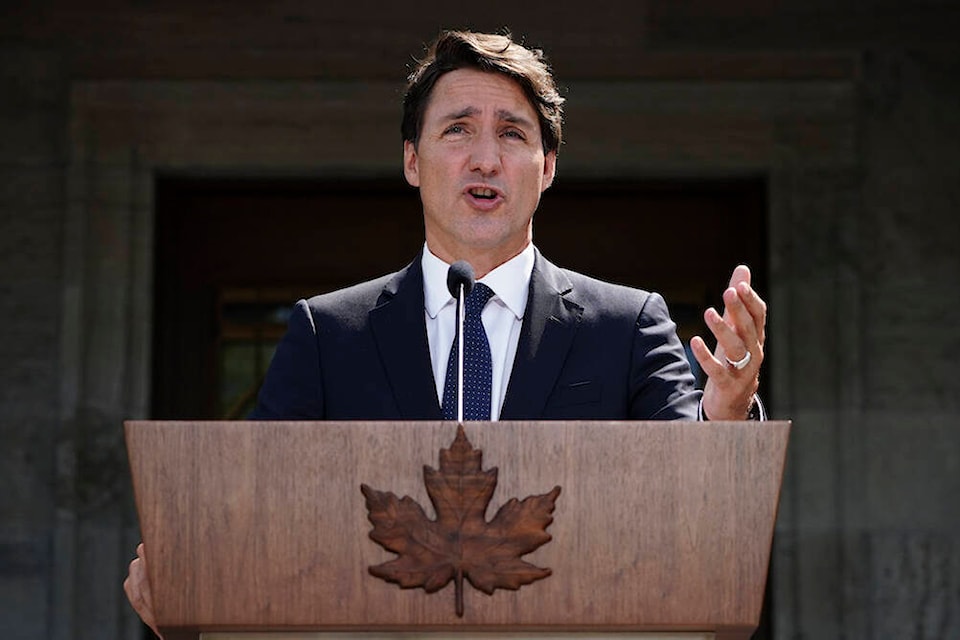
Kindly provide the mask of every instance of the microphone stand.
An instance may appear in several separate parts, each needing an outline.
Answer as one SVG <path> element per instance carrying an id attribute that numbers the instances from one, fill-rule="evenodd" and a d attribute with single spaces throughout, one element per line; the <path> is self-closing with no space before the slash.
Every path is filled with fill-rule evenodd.
<path id="1" fill-rule="evenodd" d="M 463 403 L 464 355 L 464 345 L 463 332 L 465 321 L 465 304 L 464 287 L 462 283 L 459 287 L 457 305 L 457 325 L 456 329 L 458 338 L 457 342 L 458 346 L 457 391 L 457 417 L 458 423 L 463 423 Z"/>

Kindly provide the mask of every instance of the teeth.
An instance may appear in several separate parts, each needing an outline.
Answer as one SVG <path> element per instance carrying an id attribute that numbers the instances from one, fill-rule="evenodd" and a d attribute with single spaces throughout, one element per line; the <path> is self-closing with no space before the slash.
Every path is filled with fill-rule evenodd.
<path id="1" fill-rule="evenodd" d="M 480 197 L 488 198 L 492 197 L 496 194 L 492 189 L 486 188 L 480 188 L 476 189 L 471 189 L 471 194 L 475 196 Z"/>

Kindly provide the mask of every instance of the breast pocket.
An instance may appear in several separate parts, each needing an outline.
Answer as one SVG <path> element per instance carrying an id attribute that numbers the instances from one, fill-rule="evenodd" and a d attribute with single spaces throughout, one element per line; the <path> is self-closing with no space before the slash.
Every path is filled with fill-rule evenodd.
<path id="1" fill-rule="evenodd" d="M 587 405 L 599 403 L 601 398 L 602 384 L 598 382 L 589 380 L 585 380 L 568 383 L 561 383 L 555 390 L 549 404 L 555 407 L 570 407 L 580 405 Z"/>

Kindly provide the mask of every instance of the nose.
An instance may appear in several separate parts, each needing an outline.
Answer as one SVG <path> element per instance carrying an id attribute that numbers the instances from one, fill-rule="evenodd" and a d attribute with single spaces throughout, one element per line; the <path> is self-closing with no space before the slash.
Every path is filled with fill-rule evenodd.
<path id="1" fill-rule="evenodd" d="M 499 139 L 494 135 L 483 135 L 477 137 L 474 141 L 471 147 L 470 160 L 470 170 L 478 172 L 482 175 L 487 176 L 498 174 L 501 168 L 501 153 Z"/>

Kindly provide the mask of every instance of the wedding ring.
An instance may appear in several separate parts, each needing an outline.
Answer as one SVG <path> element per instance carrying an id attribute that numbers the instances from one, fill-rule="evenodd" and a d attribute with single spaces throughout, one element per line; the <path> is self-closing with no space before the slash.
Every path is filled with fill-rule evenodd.
<path id="1" fill-rule="evenodd" d="M 735 361 L 726 356 L 726 360 L 728 365 L 737 370 L 742 370 L 748 365 L 751 360 L 751 354 L 748 350 L 745 355 L 742 359 Z"/>

